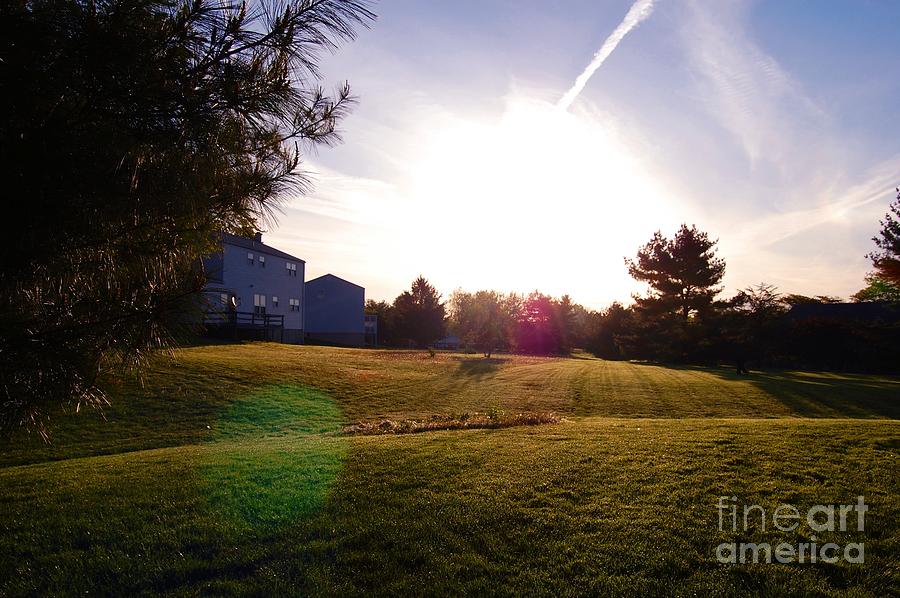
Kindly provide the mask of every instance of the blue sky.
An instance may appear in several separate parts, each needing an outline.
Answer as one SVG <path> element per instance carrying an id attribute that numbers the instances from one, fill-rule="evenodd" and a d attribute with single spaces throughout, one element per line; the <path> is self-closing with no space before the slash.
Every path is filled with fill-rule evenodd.
<path id="1" fill-rule="evenodd" d="M 899 122 L 900 2 L 792 2 L 656 1 L 651 15 L 626 35 L 565 113 L 554 107 L 634 4 L 620 1 L 526 2 L 435 2 L 386 0 L 376 5 L 379 21 L 322 63 L 326 86 L 348 79 L 360 103 L 343 123 L 344 144 L 309 155 L 305 165 L 317 182 L 313 194 L 287 199 L 283 215 L 266 235 L 267 241 L 307 260 L 308 279 L 328 271 L 366 286 L 368 298 L 391 299 L 421 272 L 446 294 L 456 288 L 569 294 L 577 301 L 597 309 L 642 289 L 628 277 L 624 261 L 658 229 L 670 235 L 681 222 L 695 223 L 720 241 L 719 254 L 727 260 L 726 294 L 765 280 L 785 292 L 847 296 L 862 287 L 871 240 L 900 180 L 900 138 L 892 125 Z"/>

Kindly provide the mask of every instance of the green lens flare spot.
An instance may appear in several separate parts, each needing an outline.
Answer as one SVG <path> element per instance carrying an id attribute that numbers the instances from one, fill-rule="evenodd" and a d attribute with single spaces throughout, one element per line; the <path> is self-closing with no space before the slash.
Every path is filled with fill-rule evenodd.
<path id="1" fill-rule="evenodd" d="M 261 531 L 277 528 L 314 513 L 322 506 L 341 468 L 350 443 L 346 437 L 325 435 L 340 429 L 343 419 L 338 405 L 326 393 L 303 386 L 280 385 L 262 389 L 233 403 L 215 425 L 212 445 L 207 460 L 201 468 L 209 505 L 235 525 Z"/>

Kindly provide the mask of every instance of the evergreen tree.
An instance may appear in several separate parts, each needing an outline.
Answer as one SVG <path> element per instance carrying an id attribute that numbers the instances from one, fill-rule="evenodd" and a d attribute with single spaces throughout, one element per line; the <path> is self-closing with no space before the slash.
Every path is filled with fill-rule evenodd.
<path id="1" fill-rule="evenodd" d="M 139 365 L 153 349 L 171 346 L 185 318 L 185 305 L 194 303 L 204 283 L 201 258 L 213 250 L 216 232 L 251 234 L 270 221 L 285 193 L 307 191 L 309 182 L 298 166 L 307 147 L 338 142 L 336 126 L 353 101 L 347 84 L 330 96 L 320 88 L 316 59 L 373 17 L 364 0 L 262 0 L 249 4 L 212 0 L 32 0 L 0 2 L 0 91 L 4 113 L 0 126 L 0 173 L 7 212 L 2 224 L 4 245 L 0 267 L 0 388 L 3 422 L 40 425 L 49 410 L 61 403 L 99 406 L 106 400 L 96 383 L 104 371 L 121 365 Z"/>
<path id="2" fill-rule="evenodd" d="M 412 284 L 410 290 L 404 292 L 396 298 L 393 305 L 396 316 L 397 335 L 401 338 L 412 340 L 418 347 L 423 348 L 444 335 L 446 310 L 440 295 L 432 285 L 423 277 L 419 276 Z"/>
<path id="3" fill-rule="evenodd" d="M 673 239 L 667 239 L 658 230 L 651 240 L 639 250 L 635 259 L 626 259 L 629 274 L 637 280 L 649 284 L 650 292 L 647 296 L 635 298 L 639 307 L 651 314 L 668 314 L 675 315 L 685 322 L 693 315 L 701 314 L 710 307 L 714 298 L 721 290 L 718 286 L 724 277 L 725 261 L 715 256 L 716 241 L 711 241 L 706 233 L 699 231 L 696 227 L 683 224 Z"/>
<path id="4" fill-rule="evenodd" d="M 893 282 L 882 277 L 875 273 L 870 273 L 865 278 L 867 286 L 853 295 L 852 299 L 857 302 L 880 301 L 895 303 L 900 303 L 900 282 Z"/>
<path id="5" fill-rule="evenodd" d="M 900 188 L 897 188 L 897 200 L 891 204 L 884 220 L 880 222 L 882 228 L 878 235 L 872 238 L 879 250 L 869 255 L 875 267 L 877 277 L 896 286 L 900 286 Z"/>

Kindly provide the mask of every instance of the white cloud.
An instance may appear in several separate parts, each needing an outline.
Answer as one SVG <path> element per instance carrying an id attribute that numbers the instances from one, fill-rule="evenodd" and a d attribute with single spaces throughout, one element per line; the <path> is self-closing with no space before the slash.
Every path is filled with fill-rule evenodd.
<path id="1" fill-rule="evenodd" d="M 535 84 L 502 95 L 472 86 L 470 101 L 460 103 L 451 89 L 443 96 L 437 83 L 424 92 L 418 77 L 390 78 L 366 63 L 372 74 L 362 81 L 363 105 L 345 124 L 347 144 L 312 164 L 317 189 L 308 197 L 290 201 L 279 229 L 268 236 L 274 244 L 307 259 L 309 276 L 331 271 L 366 286 L 368 297 L 391 298 L 422 272 L 447 293 L 456 287 L 567 293 L 593 308 L 627 298 L 637 287 L 625 271 L 622 256 L 633 255 L 657 228 L 670 235 L 683 220 L 720 237 L 720 254 L 728 260 L 727 287 L 730 291 L 765 279 L 787 292 L 847 294 L 858 289 L 867 266 L 864 256 L 900 171 L 900 156 L 867 171 L 854 165 L 868 157 L 851 156 L 838 125 L 798 81 L 749 34 L 742 5 L 714 2 L 692 5 L 686 13 L 660 11 L 655 26 L 681 19 L 685 56 L 657 80 L 649 60 L 639 79 L 654 82 L 640 98 L 665 98 L 665 108 L 653 113 L 652 102 L 630 103 L 614 83 L 601 90 L 587 90 L 569 112 L 553 109 L 556 95 Z M 590 67 L 567 95 L 581 93 Z M 641 50 L 647 36 L 635 36 L 635 53 Z"/>
<path id="2" fill-rule="evenodd" d="M 784 161 L 797 161 L 798 157 L 815 158 L 828 148 L 822 146 L 823 138 L 816 144 L 809 144 L 810 135 L 828 126 L 828 114 L 805 93 L 800 84 L 772 57 L 751 40 L 744 28 L 745 16 L 742 4 L 719 2 L 702 3 L 693 1 L 682 31 L 691 68 L 697 79 L 697 99 L 707 107 L 709 114 L 737 139 L 754 167 L 764 160 L 783 172 Z"/>
<path id="3" fill-rule="evenodd" d="M 765 279 L 791 292 L 848 295 L 859 288 L 868 265 L 864 255 L 900 171 L 900 155 L 881 161 L 869 169 L 858 168 L 860 156 L 849 154 L 847 134 L 823 107 L 775 57 L 763 50 L 747 31 L 747 3 L 692 2 L 681 32 L 693 82 L 693 97 L 728 135 L 747 158 L 746 169 L 738 169 L 723 156 L 722 160 L 735 174 L 731 189 L 703 189 L 699 192 L 717 230 L 721 231 L 720 252 L 729 260 L 727 283 L 735 288 Z M 742 200 L 717 201 L 723 193 Z M 721 165 L 713 163 L 696 167 L 716 168 Z"/>

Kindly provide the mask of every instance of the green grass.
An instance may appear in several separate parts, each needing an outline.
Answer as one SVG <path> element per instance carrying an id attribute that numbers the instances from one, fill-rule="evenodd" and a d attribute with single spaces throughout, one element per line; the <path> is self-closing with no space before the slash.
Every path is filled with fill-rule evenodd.
<path id="1" fill-rule="evenodd" d="M 509 357 L 487 360 L 460 355 L 358 350 L 252 344 L 190 348 L 174 362 L 159 361 L 141 388 L 134 380 L 118 383 L 104 422 L 91 414 L 54 418 L 54 445 L 16 434 L 0 451 L 0 595 L 136 594 L 223 595 L 414 593 L 757 595 L 761 594 L 881 596 L 900 593 L 900 386 L 897 378 L 784 372 L 738 377 L 723 369 L 666 367 L 595 360 Z M 863 494 L 870 506 L 865 533 L 820 533 L 819 542 L 866 542 L 865 564 L 721 565 L 715 561 L 715 546 L 724 541 L 804 542 L 803 535 L 752 529 L 744 535 L 718 531 L 716 499 L 724 494 L 764 506 L 846 503 Z M 489 430 L 454 430 L 407 435 L 347 436 L 336 433 L 345 423 L 491 411 L 553 411 L 567 416 L 563 423 Z"/>

